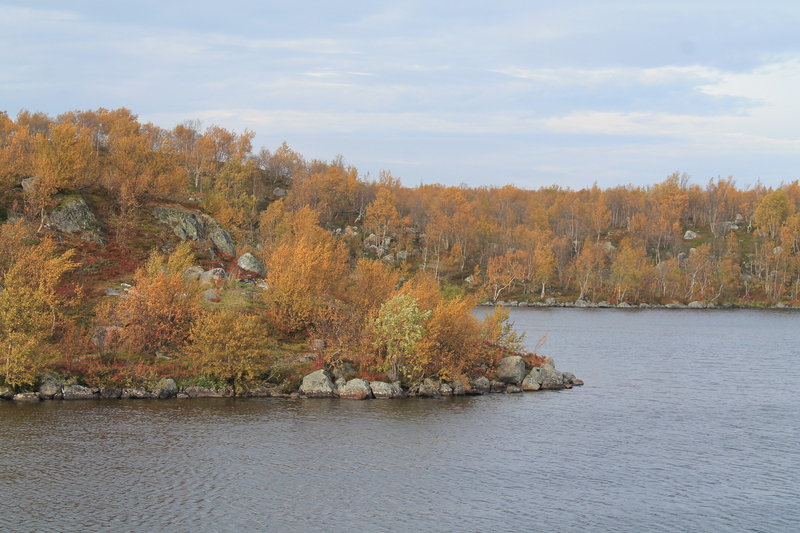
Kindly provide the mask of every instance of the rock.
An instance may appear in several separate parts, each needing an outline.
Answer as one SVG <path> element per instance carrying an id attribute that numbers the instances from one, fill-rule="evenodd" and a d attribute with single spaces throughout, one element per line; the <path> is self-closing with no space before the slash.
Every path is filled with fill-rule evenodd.
<path id="1" fill-rule="evenodd" d="M 343 387 L 338 389 L 338 396 L 344 399 L 363 400 L 371 398 L 373 395 L 369 381 L 362 379 L 357 378 L 349 380 Z"/>
<path id="2" fill-rule="evenodd" d="M 371 381 L 370 385 L 373 395 L 376 399 L 392 399 L 401 398 L 404 396 L 403 391 L 398 382 L 392 383 L 377 381 Z"/>
<path id="3" fill-rule="evenodd" d="M 63 385 L 63 381 L 51 374 L 46 374 L 42 377 L 38 392 L 39 397 L 44 400 L 51 399 L 59 399 L 63 398 L 63 393 L 62 389 Z"/>
<path id="4" fill-rule="evenodd" d="M 273 189 L 272 193 L 274 196 L 281 197 L 285 197 L 289 194 L 287 190 L 282 188 L 277 187 Z"/>
<path id="5" fill-rule="evenodd" d="M 453 396 L 464 396 L 466 393 L 466 387 L 464 383 L 460 381 L 455 381 L 450 384 L 452 391 Z"/>
<path id="6" fill-rule="evenodd" d="M 95 329 L 91 339 L 92 344 L 101 352 L 107 349 L 116 339 L 122 329 L 120 326 L 103 326 Z"/>
<path id="7" fill-rule="evenodd" d="M 525 376 L 525 363 L 521 356 L 509 356 L 500 360 L 495 371 L 495 379 L 500 382 L 507 383 L 517 384 L 521 383 Z"/>
<path id="8" fill-rule="evenodd" d="M 227 388 L 223 389 L 210 388 L 195 385 L 193 386 L 186 387 L 183 392 L 190 398 L 217 398 L 228 397 L 232 395 L 232 390 Z"/>
<path id="9" fill-rule="evenodd" d="M 493 379 L 490 383 L 490 393 L 501 393 L 505 392 L 507 387 L 507 383 L 498 381 Z"/>
<path id="10" fill-rule="evenodd" d="M 30 177 L 22 180 L 21 185 L 24 192 L 32 192 L 36 183 L 40 179 L 37 177 Z"/>
<path id="11" fill-rule="evenodd" d="M 330 375 L 324 369 L 320 369 L 305 376 L 302 381 L 300 392 L 308 398 L 328 398 L 335 396 L 335 388 Z"/>
<path id="12" fill-rule="evenodd" d="M 115 387 L 100 387 L 100 399 L 119 399 L 122 395 L 123 389 Z"/>
<path id="13" fill-rule="evenodd" d="M 123 291 L 118 289 L 110 288 L 108 288 L 104 290 L 104 295 L 109 296 L 117 296 L 121 295 Z"/>
<path id="14" fill-rule="evenodd" d="M 573 374 L 568 372 L 562 372 L 563 380 L 566 383 L 576 386 L 580 386 L 584 385 L 584 382 Z"/>
<path id="15" fill-rule="evenodd" d="M 121 398 L 126 399 L 154 399 L 158 397 L 156 394 L 150 391 L 143 388 L 133 387 L 131 388 L 124 388 L 121 393 Z"/>
<path id="16" fill-rule="evenodd" d="M 97 229 L 97 221 L 83 198 L 78 196 L 73 196 L 65 199 L 56 207 L 52 210 L 48 216 L 47 222 L 50 227 L 63 232 L 70 233 L 85 231 L 93 231 Z"/>
<path id="17" fill-rule="evenodd" d="M 207 301 L 214 302 L 220 302 L 220 295 L 218 289 L 214 288 L 208 288 L 203 293 L 203 299 Z"/>
<path id="18" fill-rule="evenodd" d="M 228 275 L 224 269 L 220 268 L 214 268 L 204 272 L 200 275 L 199 279 L 201 284 L 206 285 L 220 285 L 225 282 L 228 277 Z"/>
<path id="19" fill-rule="evenodd" d="M 536 391 L 540 390 L 541 386 L 539 380 L 539 373 L 537 368 L 534 368 L 524 379 L 521 384 L 522 391 Z"/>
<path id="20" fill-rule="evenodd" d="M 684 233 L 683 239 L 686 240 L 692 240 L 697 238 L 699 236 L 694 231 L 688 230 Z"/>
<path id="21" fill-rule="evenodd" d="M 687 308 L 694 309 L 702 309 L 705 307 L 703 303 L 699 301 L 691 301 L 687 306 Z"/>
<path id="22" fill-rule="evenodd" d="M 191 266 L 186 268 L 183 275 L 184 279 L 197 281 L 205 271 L 202 267 L 198 266 Z"/>
<path id="23" fill-rule="evenodd" d="M 390 263 L 394 262 L 394 257 L 392 254 L 388 254 L 384 256 L 383 256 L 382 260 L 385 262 Z"/>
<path id="24" fill-rule="evenodd" d="M 13 395 L 12 399 L 15 401 L 24 402 L 37 402 L 41 400 L 38 394 L 34 392 L 22 392 Z"/>
<path id="25" fill-rule="evenodd" d="M 95 397 L 94 391 L 90 388 L 75 384 L 63 386 L 63 400 L 81 400 L 94 399 Z"/>
<path id="26" fill-rule="evenodd" d="M 448 383 L 442 382 L 440 386 L 440 394 L 443 396 L 452 396 L 453 394 L 453 389 Z"/>
<path id="27" fill-rule="evenodd" d="M 257 274 L 261 277 L 266 277 L 266 270 L 263 264 L 260 260 L 250 253 L 244 253 L 237 261 L 237 265 L 243 270 Z"/>
<path id="28" fill-rule="evenodd" d="M 417 395 L 421 397 L 430 398 L 439 398 L 441 395 L 441 384 L 439 381 L 429 378 L 425 378 L 419 385 L 417 391 Z"/>
<path id="29" fill-rule="evenodd" d="M 564 378 L 562 373 L 558 371 L 551 365 L 546 365 L 543 367 L 539 368 L 539 372 L 538 381 L 542 390 L 556 390 L 564 388 Z"/>
<path id="30" fill-rule="evenodd" d="M 514 384 L 508 384 L 506 387 L 505 393 L 510 394 L 523 392 L 523 389 L 518 386 Z"/>
<path id="31" fill-rule="evenodd" d="M 215 219 L 209 216 L 184 209 L 162 206 L 156 206 L 152 212 L 157 220 L 171 227 L 176 236 L 182 240 L 210 240 L 221 253 L 230 256 L 235 256 L 235 245 L 229 233 L 221 227 Z"/>
<path id="32" fill-rule="evenodd" d="M 179 392 L 179 389 L 175 382 L 172 378 L 166 378 L 159 381 L 153 391 L 154 394 L 159 398 L 163 399 L 173 397 Z"/>
<path id="33" fill-rule="evenodd" d="M 471 385 L 469 393 L 473 395 L 481 395 L 490 392 L 491 388 L 491 383 L 489 379 L 484 376 L 480 377 L 472 380 L 470 384 Z"/>
<path id="34" fill-rule="evenodd" d="M 13 389 L 9 387 L 4 385 L 0 385 L 0 398 L 8 400 L 12 399 L 14 395 L 14 393 Z"/>

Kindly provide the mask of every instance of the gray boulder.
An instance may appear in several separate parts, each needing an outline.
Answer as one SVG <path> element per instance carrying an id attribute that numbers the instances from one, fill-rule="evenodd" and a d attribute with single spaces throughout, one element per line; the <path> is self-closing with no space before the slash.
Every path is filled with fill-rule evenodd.
<path id="1" fill-rule="evenodd" d="M 37 402 L 41 400 L 38 394 L 34 392 L 19 392 L 21 393 L 14 394 L 12 398 L 14 401 L 23 402 Z"/>
<path id="2" fill-rule="evenodd" d="M 696 232 L 689 230 L 687 230 L 684 235 L 683 238 L 685 240 L 692 240 L 697 238 L 698 236 Z"/>
<path id="3" fill-rule="evenodd" d="M 208 288 L 210 289 L 206 289 L 203 293 L 203 299 L 207 301 L 219 301 L 220 296 L 217 289 L 213 288 Z"/>
<path id="4" fill-rule="evenodd" d="M 371 398 L 373 395 L 369 381 L 362 379 L 357 378 L 347 381 L 345 385 L 338 389 L 338 397 L 345 399 L 362 400 Z"/>
<path id="5" fill-rule="evenodd" d="M 401 398 L 404 396 L 403 391 L 398 382 L 392 383 L 377 381 L 371 381 L 370 385 L 373 395 L 376 399 L 392 399 Z"/>
<path id="6" fill-rule="evenodd" d="M 580 386 L 584 385 L 584 382 L 573 374 L 568 372 L 562 372 L 563 380 L 566 383 L 576 386 Z"/>
<path id="7" fill-rule="evenodd" d="M 14 393 L 13 389 L 9 387 L 4 385 L 0 385 L 0 398 L 8 400 L 13 398 L 14 394 Z"/>
<path id="8" fill-rule="evenodd" d="M 491 383 L 489 379 L 484 376 L 480 377 L 472 380 L 470 384 L 471 385 L 469 393 L 475 395 L 480 395 L 488 393 L 491 389 Z"/>
<path id="9" fill-rule="evenodd" d="M 464 383 L 460 381 L 455 381 L 450 384 L 452 391 L 452 395 L 457 396 L 464 396 L 466 393 L 466 388 Z"/>
<path id="10" fill-rule="evenodd" d="M 123 388 L 120 397 L 123 399 L 154 399 L 158 397 L 155 393 L 146 389 L 137 387 L 130 388 Z"/>
<path id="11" fill-rule="evenodd" d="M 302 381 L 300 392 L 309 398 L 327 398 L 335 396 L 335 388 L 330 376 L 324 369 L 320 369 L 305 376 Z"/>
<path id="12" fill-rule="evenodd" d="M 518 384 L 522 382 L 525 376 L 525 362 L 521 356 L 509 356 L 500 360 L 496 368 L 495 377 L 496 380 L 504 383 Z"/>
<path id="13" fill-rule="evenodd" d="M 539 379 L 539 373 L 537 368 L 534 368 L 524 379 L 521 384 L 522 391 L 536 391 L 540 390 L 541 386 Z"/>
<path id="14" fill-rule="evenodd" d="M 441 383 L 437 380 L 429 378 L 425 378 L 418 386 L 417 390 L 417 394 L 419 397 L 432 398 L 437 398 L 441 397 Z"/>
<path id="15" fill-rule="evenodd" d="M 202 273 L 199 278 L 201 284 L 206 285 L 219 285 L 225 282 L 228 277 L 228 275 L 224 269 L 220 268 L 214 268 L 209 270 Z"/>
<path id="16" fill-rule="evenodd" d="M 554 368 L 552 365 L 546 365 L 540 368 L 538 378 L 541 390 L 556 390 L 565 388 L 564 377 L 562 373 Z"/>
<path id="17" fill-rule="evenodd" d="M 59 399 L 63 397 L 62 386 L 63 388 L 63 382 L 58 378 L 50 374 L 46 374 L 42 377 L 38 392 L 39 397 L 44 400 L 47 399 Z"/>
<path id="18" fill-rule="evenodd" d="M 175 382 L 172 378 L 166 378 L 159 381 L 155 387 L 153 391 L 156 396 L 161 399 L 173 397 L 179 392 L 179 389 Z"/>
<path id="19" fill-rule="evenodd" d="M 75 384 L 63 386 L 63 400 L 82 400 L 93 399 L 95 398 L 94 391 L 90 388 Z"/>
<path id="20" fill-rule="evenodd" d="M 694 309 L 701 309 L 705 308 L 704 304 L 702 302 L 698 301 L 691 301 L 687 306 L 687 308 Z"/>
<path id="21" fill-rule="evenodd" d="M 266 270 L 263 264 L 260 260 L 250 253 L 244 253 L 237 261 L 237 265 L 243 270 L 257 274 L 261 277 L 266 277 Z"/>
<path id="22" fill-rule="evenodd" d="M 210 240 L 221 253 L 230 256 L 235 256 L 235 245 L 229 233 L 221 227 L 215 219 L 207 215 L 180 208 L 157 206 L 152 212 L 156 219 L 170 227 L 176 236 L 182 240 L 193 240 L 197 241 Z"/>
<path id="23" fill-rule="evenodd" d="M 100 399 L 119 399 L 122 395 L 122 389 L 115 387 L 100 387 Z"/>
<path id="24" fill-rule="evenodd" d="M 83 198 L 78 196 L 73 196 L 67 198 L 51 211 L 48 217 L 47 223 L 52 228 L 64 232 L 71 233 L 83 231 L 94 231 L 98 227 L 96 219 Z"/>
<path id="25" fill-rule="evenodd" d="M 211 388 L 194 385 L 184 388 L 184 394 L 190 398 L 219 398 L 232 396 L 232 390 L 227 388 L 221 389 Z"/>
<path id="26" fill-rule="evenodd" d="M 274 196 L 281 197 L 285 197 L 289 194 L 287 190 L 282 188 L 277 187 L 275 188 L 274 188 L 272 192 Z"/>
<path id="27" fill-rule="evenodd" d="M 443 382 L 440 385 L 440 394 L 443 396 L 452 396 L 453 394 L 453 389 L 450 384 Z"/>

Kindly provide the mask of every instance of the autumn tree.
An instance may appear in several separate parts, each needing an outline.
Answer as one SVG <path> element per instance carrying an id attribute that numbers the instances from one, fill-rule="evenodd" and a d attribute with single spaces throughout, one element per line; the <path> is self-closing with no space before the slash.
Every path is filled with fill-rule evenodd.
<path id="1" fill-rule="evenodd" d="M 646 278 L 648 262 L 644 249 L 633 244 L 628 240 L 623 240 L 612 264 L 612 279 L 614 286 L 617 302 L 624 302 L 627 295 L 633 293 L 638 297 Z"/>
<path id="2" fill-rule="evenodd" d="M 776 239 L 779 234 L 781 226 L 793 210 L 785 191 L 781 189 L 778 189 L 765 195 L 759 202 L 755 210 L 754 217 L 757 226 L 762 233 L 772 239 Z"/>
<path id="3" fill-rule="evenodd" d="M 202 313 L 193 324 L 189 333 L 189 344 L 187 350 L 192 360 L 192 364 L 199 373 L 212 376 L 231 385 L 235 396 L 238 386 L 257 375 L 264 365 L 267 356 L 269 340 L 264 334 L 264 323 L 256 316 L 243 313 L 239 310 L 225 309 L 218 311 L 207 311 Z"/>
<path id="4" fill-rule="evenodd" d="M 424 352 L 416 352 L 417 344 L 423 337 L 426 331 L 425 324 L 432 312 L 420 310 L 415 298 L 409 294 L 401 294 L 393 297 L 382 305 L 378 315 L 370 324 L 370 328 L 373 339 L 373 346 L 379 352 L 382 363 L 382 368 L 392 381 L 398 380 L 402 377 L 410 378 L 419 377 L 423 374 L 428 361 Z"/>

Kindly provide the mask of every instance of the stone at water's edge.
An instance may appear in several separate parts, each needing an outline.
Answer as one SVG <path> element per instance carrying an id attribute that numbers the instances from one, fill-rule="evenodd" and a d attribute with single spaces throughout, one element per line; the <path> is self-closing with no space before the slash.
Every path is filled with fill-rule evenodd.
<path id="1" fill-rule="evenodd" d="M 418 387 L 417 394 L 419 397 L 432 398 L 437 398 L 441 397 L 441 383 L 437 380 L 426 378 L 420 383 Z"/>
<path id="2" fill-rule="evenodd" d="M 531 371 L 524 379 L 522 382 L 521 387 L 523 391 L 536 391 L 540 390 L 541 386 L 538 380 L 538 372 Z"/>
<path id="3" fill-rule="evenodd" d="M 402 389 L 398 383 L 389 383 L 377 381 L 370 382 L 370 387 L 376 399 L 391 399 L 402 398 L 404 394 Z"/>
<path id="4" fill-rule="evenodd" d="M 485 394 L 490 392 L 491 388 L 491 382 L 484 375 L 471 381 L 471 388 L 470 393 L 474 395 L 480 395 Z"/>
<path id="5" fill-rule="evenodd" d="M 495 371 L 495 379 L 498 381 L 509 384 L 518 384 L 522 382 L 525 376 L 525 362 L 521 356 L 509 356 L 500 360 Z"/>
<path id="6" fill-rule="evenodd" d="M 303 379 L 302 384 L 300 388 L 300 392 L 309 398 L 327 398 L 335 396 L 335 388 L 330 376 L 323 368 L 307 375 Z"/>
<path id="7" fill-rule="evenodd" d="M 355 378 L 346 382 L 343 387 L 338 387 L 338 398 L 358 400 L 363 400 L 371 398 L 373 395 L 369 381 L 363 379 Z"/>
<path id="8" fill-rule="evenodd" d="M 34 392 L 22 392 L 14 395 L 12 399 L 15 401 L 28 402 L 37 402 L 41 400 L 38 394 Z"/>
<path id="9" fill-rule="evenodd" d="M 95 397 L 93 389 L 83 386 L 75 384 L 63 386 L 63 400 L 77 400 L 94 399 Z"/>
<path id="10" fill-rule="evenodd" d="M 13 398 L 14 394 L 13 389 L 3 385 L 0 385 L 0 398 L 9 400 Z"/>

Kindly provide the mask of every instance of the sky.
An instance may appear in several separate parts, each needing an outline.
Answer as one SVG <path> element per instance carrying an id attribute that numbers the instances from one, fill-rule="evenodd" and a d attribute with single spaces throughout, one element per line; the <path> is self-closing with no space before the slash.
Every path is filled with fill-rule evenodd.
<path id="1" fill-rule="evenodd" d="M 56 115 L 69 110 L 126 107 L 145 120 L 167 128 L 195 119 L 238 131 L 255 130 L 254 146 L 274 149 L 284 141 L 308 159 L 330 160 L 339 155 L 372 179 L 386 169 L 405 184 L 440 183 L 451 185 L 544 187 L 553 185 L 574 188 L 656 184 L 675 171 L 689 174 L 692 183 L 706 184 L 709 179 L 732 177 L 742 188 L 759 182 L 773 187 L 800 178 L 800 2 L 794 1 L 528 1 L 391 2 L 369 1 L 334 2 L 210 1 L 0 1 L 0 108 L 13 116 L 23 109 Z"/>

